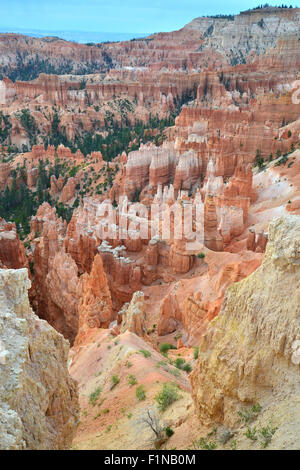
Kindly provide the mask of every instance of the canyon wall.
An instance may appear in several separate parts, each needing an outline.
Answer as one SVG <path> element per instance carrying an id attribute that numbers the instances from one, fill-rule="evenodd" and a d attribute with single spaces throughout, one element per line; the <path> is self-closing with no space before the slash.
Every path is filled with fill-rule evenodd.
<path id="1" fill-rule="evenodd" d="M 273 7 L 243 12 L 238 15 L 221 18 L 213 17 L 196 18 L 180 30 L 167 33 L 153 34 L 145 38 L 128 41 L 86 45 L 66 41 L 56 37 L 32 38 L 16 34 L 0 34 L 0 74 L 16 79 L 24 75 L 36 77 L 39 71 L 67 74 L 105 72 L 111 69 L 125 68 L 124 73 L 128 78 L 134 74 L 133 69 L 139 69 L 142 74 L 147 67 L 155 71 L 163 69 L 189 71 L 199 68 L 211 68 L 245 63 L 255 56 L 264 54 L 268 48 L 275 47 L 278 40 L 283 36 L 299 34 L 300 9 L 278 8 Z"/>
<path id="2" fill-rule="evenodd" d="M 17 232 L 15 224 L 11 223 L 7 223 L 2 219 L 0 217 L 0 262 L 5 266 L 10 269 L 17 269 L 25 267 L 29 268 L 28 261 L 26 257 L 24 245 L 20 239 Z"/>
<path id="3" fill-rule="evenodd" d="M 196 410 L 201 421 L 221 423 L 231 426 L 236 425 L 238 417 L 237 412 L 240 406 L 259 402 L 267 404 L 280 402 L 290 395 L 299 400 L 299 342 L 300 338 L 299 319 L 299 296 L 300 280 L 299 259 L 300 217 L 290 215 L 272 221 L 269 228 L 269 240 L 263 263 L 252 275 L 240 282 L 234 284 L 228 288 L 220 314 L 209 325 L 206 333 L 200 341 L 199 358 L 191 377 L 192 391 Z"/>
<path id="4" fill-rule="evenodd" d="M 61 450 L 70 448 L 79 417 L 78 413 L 79 409 L 76 383 L 70 378 L 67 367 L 68 347 L 68 342 L 46 322 L 38 319 L 29 306 L 27 290 L 31 286 L 26 269 L 19 270 L 0 270 L 0 370 L 0 449 L 5 450 Z"/>

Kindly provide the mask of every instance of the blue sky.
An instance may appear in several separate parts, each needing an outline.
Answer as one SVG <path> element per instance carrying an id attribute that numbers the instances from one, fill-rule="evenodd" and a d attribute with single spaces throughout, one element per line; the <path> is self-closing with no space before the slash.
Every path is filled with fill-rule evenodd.
<path id="1" fill-rule="evenodd" d="M 69 31 L 116 32 L 125 32 L 146 33 L 177 30 L 197 16 L 222 13 L 235 13 L 261 4 L 260 0 L 212 0 L 208 1 L 196 0 L 165 0 L 161 1 L 153 0 L 9 0 L 0 0 L 0 26 L 2 30 L 6 28 L 11 31 L 15 28 L 29 30 L 34 29 L 52 31 L 65 30 Z M 297 2 L 287 2 L 295 6 Z M 282 0 L 277 2 L 281 4 Z"/>

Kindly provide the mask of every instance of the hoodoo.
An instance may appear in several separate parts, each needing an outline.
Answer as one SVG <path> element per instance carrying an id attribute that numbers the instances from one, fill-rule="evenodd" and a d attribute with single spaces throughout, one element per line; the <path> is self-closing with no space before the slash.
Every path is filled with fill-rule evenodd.
<path id="1" fill-rule="evenodd" d="M 49 32 L 30 32 L 31 15 L 14 14 L 3 5 L 3 28 L 10 17 L 29 35 L 0 32 L 0 449 L 49 449 L 109 450 L 115 463 L 115 450 L 161 450 L 214 450 L 299 449 L 299 393 L 300 335 L 299 327 L 300 185 L 300 110 L 299 106 L 300 8 L 264 5 L 243 11 L 236 15 L 218 12 L 208 17 L 203 4 L 178 6 L 174 0 L 173 9 L 182 13 L 182 28 L 175 31 L 166 2 L 155 2 L 144 16 L 142 3 L 134 0 L 118 10 L 109 3 L 100 11 L 97 2 L 79 2 L 68 0 L 73 14 L 65 18 L 65 0 L 60 4 L 43 0 L 50 13 L 46 18 L 38 4 L 33 17 L 49 23 Z M 85 23 L 114 31 L 122 13 L 122 24 L 131 24 L 139 17 L 138 31 L 148 31 L 143 37 L 122 33 L 123 41 L 113 33 L 83 32 Z M 150 33 L 164 28 L 170 32 Z"/>

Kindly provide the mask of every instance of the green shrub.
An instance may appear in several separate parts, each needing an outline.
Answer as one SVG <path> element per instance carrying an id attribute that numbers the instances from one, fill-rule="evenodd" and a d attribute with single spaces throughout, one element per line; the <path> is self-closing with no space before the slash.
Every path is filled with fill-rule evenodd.
<path id="1" fill-rule="evenodd" d="M 111 378 L 111 380 L 112 384 L 111 389 L 115 387 L 120 381 L 119 377 L 117 375 L 113 375 Z"/>
<path id="2" fill-rule="evenodd" d="M 199 355 L 199 346 L 196 346 L 194 349 L 194 351 L 193 356 L 195 360 L 197 360 Z"/>
<path id="3" fill-rule="evenodd" d="M 246 432 L 244 434 L 247 438 L 253 441 L 256 441 L 257 439 L 257 434 L 256 436 L 257 431 L 256 428 L 251 429 L 248 427 Z"/>
<path id="4" fill-rule="evenodd" d="M 182 368 L 185 372 L 190 373 L 192 371 L 192 367 L 190 363 L 185 363 Z"/>
<path id="5" fill-rule="evenodd" d="M 255 162 L 255 166 L 257 166 L 261 169 L 264 165 L 264 160 L 261 155 L 261 152 L 258 148 L 256 152 Z"/>
<path id="6" fill-rule="evenodd" d="M 89 397 L 89 401 L 92 405 L 96 405 L 95 404 L 101 393 L 101 389 L 99 386 L 98 388 L 94 390 L 95 391 L 91 393 Z"/>
<path id="7" fill-rule="evenodd" d="M 188 373 L 190 373 L 192 370 L 192 366 L 189 364 L 191 363 L 187 363 L 184 358 L 178 357 L 177 357 L 175 361 L 175 366 L 179 369 L 186 371 Z"/>
<path id="8" fill-rule="evenodd" d="M 262 409 L 262 406 L 258 403 L 254 405 L 253 405 L 251 409 L 252 413 L 258 414 Z"/>
<path id="9" fill-rule="evenodd" d="M 151 352 L 147 351 L 149 350 L 140 349 L 139 352 L 146 358 L 151 357 Z"/>
<path id="10" fill-rule="evenodd" d="M 237 450 L 237 441 L 235 440 L 233 440 L 230 445 L 230 449 L 233 450 Z"/>
<path id="11" fill-rule="evenodd" d="M 250 409 L 246 409 L 242 411 L 238 411 L 238 415 L 243 423 L 246 424 L 247 424 L 257 417 L 258 413 L 260 412 L 262 408 L 260 404 L 258 403 L 256 404 L 254 404 Z"/>
<path id="12" fill-rule="evenodd" d="M 208 441 L 204 438 L 200 438 L 199 440 L 194 442 L 193 444 L 195 449 L 210 450 L 215 450 L 217 447 L 215 441 Z"/>
<path id="13" fill-rule="evenodd" d="M 197 257 L 200 259 L 204 259 L 205 258 L 205 254 L 202 252 L 201 252 L 197 254 Z"/>
<path id="14" fill-rule="evenodd" d="M 185 359 L 180 357 L 177 357 L 175 361 L 175 366 L 179 369 L 183 369 L 183 365 L 185 364 Z"/>
<path id="15" fill-rule="evenodd" d="M 200 448 L 204 450 L 215 450 L 217 446 L 215 442 L 214 441 L 208 442 L 203 438 L 201 438 L 200 441 Z"/>
<path id="16" fill-rule="evenodd" d="M 146 394 L 144 389 L 142 385 L 141 385 L 136 388 L 136 396 L 140 402 L 141 401 L 142 401 L 146 399 Z"/>
<path id="17" fill-rule="evenodd" d="M 132 388 L 132 386 L 137 384 L 137 381 L 135 376 L 131 374 L 132 375 L 129 375 L 128 379 L 128 383 Z"/>
<path id="18" fill-rule="evenodd" d="M 168 343 L 161 343 L 159 347 L 160 352 L 163 354 L 167 354 L 167 352 L 171 349 L 176 349 L 175 346 L 172 345 Z"/>
<path id="19" fill-rule="evenodd" d="M 169 426 L 165 428 L 165 432 L 167 436 L 167 437 L 171 437 L 174 433 L 174 432 Z"/>
<path id="20" fill-rule="evenodd" d="M 167 362 L 163 360 L 156 363 L 156 368 L 165 367 L 167 366 Z"/>
<path id="21" fill-rule="evenodd" d="M 273 436 L 277 429 L 278 428 L 271 428 L 270 425 L 259 430 L 259 433 L 260 437 L 262 440 L 261 444 L 262 448 L 266 448 L 269 444 L 271 441 Z"/>
<path id="22" fill-rule="evenodd" d="M 167 373 L 168 372 L 175 376 L 175 377 L 179 377 L 180 375 L 180 370 L 179 370 L 175 368 L 173 369 L 167 369 Z"/>
<path id="23" fill-rule="evenodd" d="M 201 437 L 198 441 L 194 441 L 193 444 L 195 449 L 210 450 L 215 450 L 217 447 L 215 440 L 212 439 L 216 437 L 217 429 L 218 428 L 214 428 L 210 433 L 209 432 L 205 438 Z"/>
<path id="24" fill-rule="evenodd" d="M 158 406 L 161 411 L 165 411 L 167 407 L 180 398 L 177 386 L 171 383 L 164 383 L 162 389 L 155 397 L 156 402 L 158 403 Z"/>

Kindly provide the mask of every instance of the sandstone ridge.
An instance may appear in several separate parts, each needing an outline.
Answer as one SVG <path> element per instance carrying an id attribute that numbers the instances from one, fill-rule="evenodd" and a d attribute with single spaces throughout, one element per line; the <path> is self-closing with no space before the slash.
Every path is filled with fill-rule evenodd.
<path id="1" fill-rule="evenodd" d="M 26 269 L 18 270 L 0 270 L 0 403 L 0 450 L 20 450 L 24 449 L 37 450 L 56 450 L 69 448 L 77 425 L 78 417 L 78 407 L 77 386 L 69 375 L 67 368 L 68 344 L 66 340 L 44 321 L 38 319 L 33 313 L 29 305 L 27 290 L 31 286 Z"/>
<path id="2" fill-rule="evenodd" d="M 194 402 L 199 417 L 202 422 L 224 423 L 229 426 L 236 426 L 238 417 L 237 413 L 241 405 L 247 405 L 259 402 L 279 416 L 283 413 L 279 405 L 287 401 L 295 407 L 294 414 L 285 417 L 291 429 L 295 428 L 295 417 L 299 408 L 299 362 L 297 346 L 300 338 L 299 311 L 299 294 L 300 278 L 299 259 L 300 217 L 288 215 L 272 221 L 269 228 L 269 240 L 263 263 L 251 276 L 229 287 L 220 314 L 210 324 L 200 344 L 199 359 L 191 378 Z M 284 446 L 296 448 L 297 437 L 287 434 Z"/>

